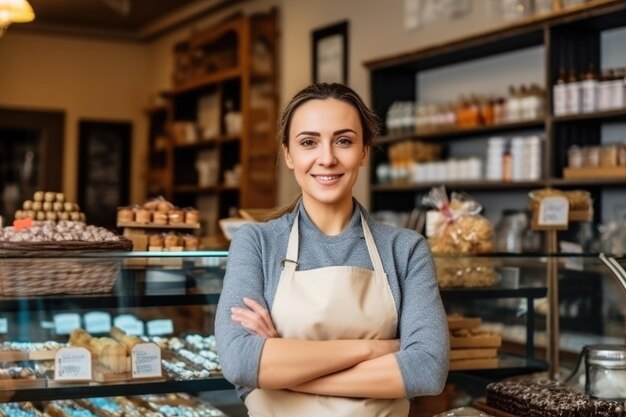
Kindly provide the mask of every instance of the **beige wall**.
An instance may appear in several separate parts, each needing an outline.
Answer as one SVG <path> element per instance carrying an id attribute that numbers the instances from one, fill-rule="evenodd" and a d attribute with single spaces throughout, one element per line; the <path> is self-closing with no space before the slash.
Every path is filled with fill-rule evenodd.
<path id="1" fill-rule="evenodd" d="M 178 41 L 187 37 L 192 29 L 199 29 L 212 24 L 235 10 L 229 9 L 158 38 L 147 44 L 139 44 L 82 39 L 51 35 L 39 35 L 10 30 L 0 41 L 0 106 L 63 110 L 66 114 L 65 160 L 63 190 L 71 198 L 75 198 L 77 179 L 77 123 L 82 118 L 133 121 L 133 163 L 131 191 L 133 201 L 141 201 L 145 192 L 146 122 L 142 111 L 156 92 L 169 88 L 172 69 L 172 47 Z M 280 82 L 281 104 L 285 104 L 291 95 L 311 81 L 310 38 L 312 30 L 345 19 L 350 21 L 350 44 L 349 83 L 369 101 L 369 75 L 362 62 L 449 40 L 492 27 L 500 22 L 491 8 L 496 2 L 489 0 L 474 0 L 471 14 L 448 24 L 440 23 L 415 31 L 406 31 L 403 27 L 403 0 L 254 0 L 237 7 L 247 13 L 268 9 L 274 5 L 280 8 L 281 31 Z M 297 190 L 289 172 L 282 168 L 279 178 L 279 204 L 290 200 Z M 356 196 L 367 206 L 369 202 L 367 188 L 369 172 L 365 168 L 357 185 Z"/>
<path id="2" fill-rule="evenodd" d="M 311 81 L 311 61 L 310 42 L 311 30 L 346 19 L 350 22 L 349 45 L 349 84 L 359 92 L 368 103 L 370 99 L 369 74 L 362 62 L 412 50 L 457 38 L 478 31 L 485 30 L 499 24 L 498 16 L 492 9 L 495 2 L 488 0 L 474 0 L 471 13 L 463 18 L 449 23 L 437 23 L 412 32 L 404 29 L 404 0 L 304 0 L 292 1 L 286 0 L 282 2 L 283 22 L 282 92 L 284 102 L 291 95 Z M 368 185 L 369 181 L 369 169 L 362 170 L 355 192 L 356 197 L 367 207 L 369 207 Z M 297 188 L 287 175 L 281 175 L 280 201 L 288 200 Z"/>
<path id="3" fill-rule="evenodd" d="M 145 46 L 138 44 L 100 41 L 91 39 L 75 39 L 63 36 L 31 34 L 10 29 L 0 40 L 0 106 L 26 109 L 63 110 L 66 116 L 62 191 L 71 199 L 76 201 L 78 160 L 78 124 L 81 119 L 116 121 L 129 121 L 133 123 L 132 151 L 132 173 L 131 196 L 134 201 L 140 201 L 145 193 L 144 169 L 146 154 L 146 123 L 142 112 L 147 103 L 147 98 Z"/>

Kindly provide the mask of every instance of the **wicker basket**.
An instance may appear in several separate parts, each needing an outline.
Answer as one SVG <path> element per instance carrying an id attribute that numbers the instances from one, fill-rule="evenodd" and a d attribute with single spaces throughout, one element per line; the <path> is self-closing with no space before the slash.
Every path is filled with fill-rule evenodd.
<path id="1" fill-rule="evenodd" d="M 104 253 L 127 251 L 132 250 L 132 242 L 122 237 L 120 241 L 112 242 L 87 242 L 77 241 L 55 242 L 0 242 L 0 296 L 23 296 L 61 294 L 105 293 L 111 290 L 120 272 L 121 258 L 92 257 L 84 256 L 89 254 L 100 255 Z M 73 256 L 80 253 L 81 257 Z"/>

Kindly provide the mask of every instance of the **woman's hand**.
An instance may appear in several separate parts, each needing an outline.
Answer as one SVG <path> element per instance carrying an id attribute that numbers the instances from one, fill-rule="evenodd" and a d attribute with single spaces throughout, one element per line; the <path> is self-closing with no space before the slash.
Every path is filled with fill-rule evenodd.
<path id="1" fill-rule="evenodd" d="M 274 338 L 279 336 L 275 328 L 272 320 L 269 311 L 253 299 L 243 298 L 243 301 L 247 308 L 231 308 L 231 319 L 254 334 L 267 338 Z"/>
<path id="2" fill-rule="evenodd" d="M 400 350 L 400 339 L 383 340 L 379 340 L 375 339 L 373 340 L 367 340 L 370 349 L 369 360 L 375 359 L 389 354 L 394 354 Z"/>

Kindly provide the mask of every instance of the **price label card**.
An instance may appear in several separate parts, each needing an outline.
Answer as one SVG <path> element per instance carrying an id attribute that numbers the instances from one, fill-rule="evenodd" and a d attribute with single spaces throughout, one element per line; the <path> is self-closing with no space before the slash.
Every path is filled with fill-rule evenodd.
<path id="1" fill-rule="evenodd" d="M 80 347 L 73 347 L 71 348 L 62 348 L 55 354 L 55 368 L 54 379 L 57 381 L 92 381 L 92 367 L 91 354 L 87 349 Z"/>
<path id="2" fill-rule="evenodd" d="M 169 335 L 174 333 L 173 324 L 172 320 L 168 319 L 157 319 L 159 320 L 154 320 L 147 322 L 148 335 L 153 336 L 158 336 Z"/>
<path id="3" fill-rule="evenodd" d="M 133 347 L 131 352 L 132 374 L 132 378 L 158 378 L 162 376 L 161 359 L 161 350 L 156 344 L 150 343 L 142 343 Z"/>
<path id="4" fill-rule="evenodd" d="M 62 313 L 54 315 L 54 323 L 55 331 L 57 335 L 67 335 L 71 333 L 74 329 L 81 327 L 81 322 L 80 315 L 75 313 Z"/>
<path id="5" fill-rule="evenodd" d="M 545 197 L 540 203 L 538 217 L 538 225 L 541 226 L 567 227 L 568 223 L 569 207 L 569 202 L 567 198 L 560 196 L 555 196 L 551 197 Z"/>
<path id="6" fill-rule="evenodd" d="M 0 318 L 0 334 L 6 334 L 8 331 L 8 322 L 7 318 Z"/>
<path id="7" fill-rule="evenodd" d="M 111 328 L 111 314 L 104 312 L 90 312 L 84 315 L 85 327 L 86 331 L 90 333 L 108 333 Z"/>
<path id="8" fill-rule="evenodd" d="M 124 315 L 117 316 L 114 320 L 114 325 L 119 328 L 125 332 L 129 335 L 142 336 L 144 333 L 144 326 L 143 322 L 139 320 L 133 315 L 124 314 Z"/>

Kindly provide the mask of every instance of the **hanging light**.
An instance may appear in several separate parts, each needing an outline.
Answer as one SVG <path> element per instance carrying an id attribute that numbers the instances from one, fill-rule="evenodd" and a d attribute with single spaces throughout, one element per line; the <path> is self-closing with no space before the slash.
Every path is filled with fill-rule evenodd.
<path id="1" fill-rule="evenodd" d="M 33 21 L 35 17 L 35 15 L 31 6 L 27 0 L 0 0 L 0 35 L 1 37 L 11 23 L 23 23 Z"/>

